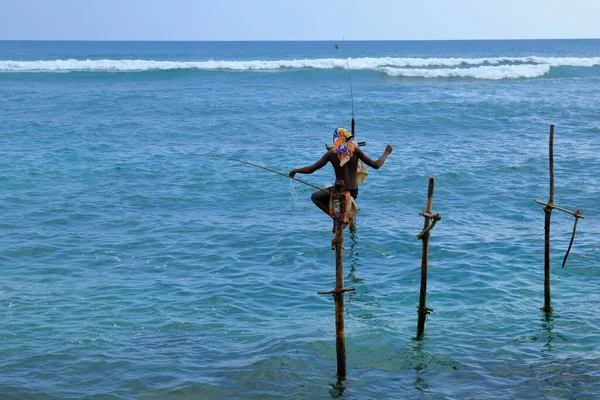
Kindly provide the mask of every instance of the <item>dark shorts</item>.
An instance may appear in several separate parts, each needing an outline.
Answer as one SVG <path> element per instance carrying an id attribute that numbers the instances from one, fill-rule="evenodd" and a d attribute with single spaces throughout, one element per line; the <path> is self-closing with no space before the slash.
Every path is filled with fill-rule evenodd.
<path id="1" fill-rule="evenodd" d="M 334 189 L 332 186 L 323 190 L 317 191 L 312 194 L 311 198 L 314 203 L 319 203 L 329 207 L 329 200 Z M 358 197 L 358 188 L 353 190 L 349 190 L 351 196 L 355 199 Z"/>

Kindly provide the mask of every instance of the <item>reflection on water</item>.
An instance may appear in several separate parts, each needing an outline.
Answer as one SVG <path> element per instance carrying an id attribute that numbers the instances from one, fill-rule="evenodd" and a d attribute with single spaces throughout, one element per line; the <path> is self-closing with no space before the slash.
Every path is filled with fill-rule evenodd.
<path id="1" fill-rule="evenodd" d="M 546 313 L 541 321 L 541 327 L 547 334 L 546 342 L 543 347 L 542 354 L 549 353 L 553 348 L 552 342 L 560 338 L 563 342 L 569 340 L 563 335 L 554 331 L 554 323 L 555 319 L 561 318 L 551 312 Z"/>
<path id="2" fill-rule="evenodd" d="M 343 399 L 344 392 L 346 388 L 345 387 L 343 383 L 343 380 L 338 380 L 335 382 L 330 384 L 331 388 L 330 387 L 329 393 L 332 399 Z"/>
<path id="3" fill-rule="evenodd" d="M 552 311 L 547 313 L 545 313 L 541 326 L 548 334 L 548 338 L 544 346 L 547 350 L 551 350 L 552 348 L 552 344 L 551 344 L 554 339 L 554 335 L 552 333 L 553 327 L 554 329 L 554 323 L 553 325 L 554 319 Z"/>
<path id="4" fill-rule="evenodd" d="M 413 351 L 415 363 L 414 370 L 415 368 L 415 375 L 414 388 L 423 393 L 426 393 L 429 387 L 429 384 L 427 380 L 426 376 L 428 365 L 426 361 L 427 355 L 423 351 L 422 346 L 423 348 L 424 344 L 421 340 L 420 342 L 415 342 L 414 353 Z"/>

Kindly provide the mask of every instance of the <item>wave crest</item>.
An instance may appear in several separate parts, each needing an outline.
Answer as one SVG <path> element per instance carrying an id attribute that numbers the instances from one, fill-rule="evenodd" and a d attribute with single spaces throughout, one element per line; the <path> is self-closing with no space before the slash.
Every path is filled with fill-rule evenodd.
<path id="1" fill-rule="evenodd" d="M 390 76 L 409 77 L 434 78 L 468 78 L 494 80 L 513 79 L 534 78 L 542 76 L 550 72 L 550 65 L 504 65 L 502 66 L 482 66 L 470 68 L 444 68 L 430 69 L 398 68 L 386 67 L 379 69 Z"/>
<path id="2" fill-rule="evenodd" d="M 459 77 L 479 79 L 506 79 L 535 78 L 549 73 L 550 68 L 569 67 L 589 68 L 600 65 L 600 57 L 581 58 L 575 57 L 543 57 L 531 56 L 527 57 L 454 58 L 399 58 L 391 57 L 369 58 L 370 57 L 349 59 L 351 70 L 366 70 L 382 72 L 390 76 L 433 78 Z M 274 60 L 232 61 L 223 60 L 187 61 L 122 60 L 105 59 L 93 60 L 79 60 L 75 59 L 26 61 L 0 60 L 0 72 L 137 72 L 171 70 L 238 71 L 268 71 L 292 69 L 318 69 L 322 70 L 345 69 L 347 65 L 346 59 L 332 58 L 316 59 Z"/>

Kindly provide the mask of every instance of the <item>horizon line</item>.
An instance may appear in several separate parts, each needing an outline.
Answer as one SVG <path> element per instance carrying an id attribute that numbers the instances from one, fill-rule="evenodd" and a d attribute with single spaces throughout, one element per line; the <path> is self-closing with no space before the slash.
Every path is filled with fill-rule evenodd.
<path id="1" fill-rule="evenodd" d="M 207 40 L 185 39 L 4 39 L 0 38 L 0 42 L 93 42 L 339 42 L 339 39 L 247 39 L 217 39 Z M 344 42 L 412 42 L 435 41 L 515 41 L 538 40 L 599 40 L 600 38 L 589 37 L 571 38 L 504 38 L 482 39 L 361 39 L 351 40 L 345 39 Z"/>

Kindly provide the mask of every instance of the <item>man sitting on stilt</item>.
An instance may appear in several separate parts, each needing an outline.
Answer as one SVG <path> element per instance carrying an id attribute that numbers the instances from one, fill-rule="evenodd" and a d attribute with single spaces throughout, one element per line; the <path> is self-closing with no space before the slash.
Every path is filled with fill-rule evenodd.
<path id="1" fill-rule="evenodd" d="M 324 154 L 318 161 L 311 165 L 291 170 L 288 175 L 293 178 L 296 173 L 311 174 L 324 166 L 329 162 L 333 166 L 336 180 L 344 180 L 345 190 L 349 192 L 353 199 L 357 199 L 359 181 L 358 177 L 359 161 L 375 169 L 379 169 L 385 162 L 388 156 L 392 151 L 392 147 L 388 144 L 380 158 L 375 161 L 370 158 L 359 148 L 358 144 L 352 135 L 345 128 L 338 128 L 334 131 L 333 140 L 333 147 Z M 330 216 L 330 207 L 329 207 L 333 186 L 316 192 L 312 194 L 311 199 L 315 205 Z"/>

